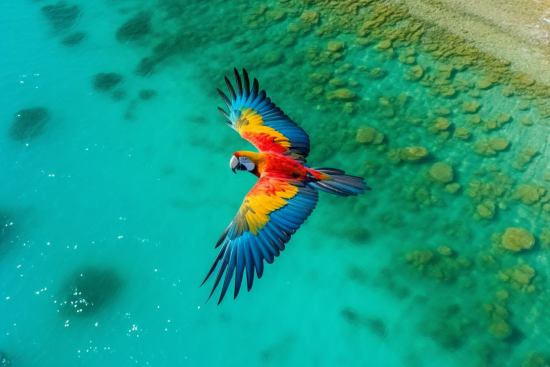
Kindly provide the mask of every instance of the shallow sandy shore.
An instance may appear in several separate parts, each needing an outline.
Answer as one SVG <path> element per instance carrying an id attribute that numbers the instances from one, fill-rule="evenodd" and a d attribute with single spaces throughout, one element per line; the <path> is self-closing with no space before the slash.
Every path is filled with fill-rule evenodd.
<path id="1" fill-rule="evenodd" d="M 542 83 L 550 84 L 550 0 L 388 0 L 408 8 L 413 16 L 426 22 L 431 23 L 463 37 L 481 50 L 501 58 L 511 61 L 513 70 L 526 72 Z"/>

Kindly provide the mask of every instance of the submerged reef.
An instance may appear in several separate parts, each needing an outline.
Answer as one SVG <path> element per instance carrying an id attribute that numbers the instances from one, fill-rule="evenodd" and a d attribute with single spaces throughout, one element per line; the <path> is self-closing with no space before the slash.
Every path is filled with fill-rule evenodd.
<path id="1" fill-rule="evenodd" d="M 128 20 L 121 26 L 117 30 L 115 36 L 117 41 L 122 43 L 132 41 L 139 41 L 152 32 L 151 14 L 147 12 L 140 12 L 133 17 Z"/>
<path id="2" fill-rule="evenodd" d="M 93 76 L 92 81 L 92 85 L 94 89 L 101 92 L 105 92 L 110 91 L 121 83 L 124 79 L 122 75 L 112 72 L 107 73 L 99 73 Z"/>
<path id="3" fill-rule="evenodd" d="M 54 34 L 57 34 L 66 31 L 74 26 L 79 18 L 82 12 L 81 8 L 77 5 L 71 5 L 64 1 L 61 1 L 54 5 L 48 5 L 41 8 L 42 15 L 48 20 Z"/>
<path id="4" fill-rule="evenodd" d="M 87 35 L 86 33 L 81 31 L 77 31 L 70 34 L 61 39 L 61 44 L 70 47 L 80 44 L 86 37 Z"/>
<path id="5" fill-rule="evenodd" d="M 150 100 L 156 97 L 157 93 L 155 90 L 150 89 L 140 90 L 139 95 L 140 99 L 145 100 Z"/>
<path id="6" fill-rule="evenodd" d="M 84 266 L 76 270 L 68 277 L 63 286 L 61 292 L 61 300 L 59 306 L 64 315 L 91 315 L 102 311 L 115 300 L 122 290 L 124 285 L 123 279 L 116 269 L 108 267 L 88 266 Z"/>
<path id="7" fill-rule="evenodd" d="M 12 361 L 10 357 L 3 351 L 0 351 L 0 365 L 3 366 L 8 366 L 12 365 Z"/>
<path id="8" fill-rule="evenodd" d="M 39 136 L 43 133 L 45 128 L 51 119 L 51 113 L 47 108 L 41 107 L 36 107 L 32 108 L 28 108 L 20 110 L 15 114 L 13 122 L 9 132 L 12 139 L 20 141 L 30 139 Z"/>

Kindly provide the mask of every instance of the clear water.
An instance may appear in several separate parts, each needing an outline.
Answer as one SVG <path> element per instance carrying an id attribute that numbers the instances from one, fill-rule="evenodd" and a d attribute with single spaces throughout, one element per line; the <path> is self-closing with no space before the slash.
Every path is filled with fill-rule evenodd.
<path id="1" fill-rule="evenodd" d="M 487 71 L 468 67 L 445 78 L 457 86 L 459 78 L 473 84 L 447 99 L 421 83 L 404 80 L 412 65 L 399 61 L 406 49 L 415 48 L 415 62 L 436 78 L 443 65 L 415 43 L 395 48 L 395 58 L 380 49 L 374 37 L 369 46 L 359 48 L 353 28 L 318 38 L 316 31 L 331 24 L 343 10 L 324 4 L 280 3 L 230 2 L 140 1 L 109 0 L 96 3 L 71 1 L 64 9 L 77 4 L 79 16 L 64 15 L 55 27 L 42 8 L 56 3 L 41 1 L 4 1 L 0 6 L 0 125 L 0 213 L 2 220 L 1 256 L 0 351 L 13 366 L 216 366 L 342 366 L 542 366 L 550 355 L 549 266 L 549 120 L 535 105 L 545 103 L 545 97 L 533 99 L 528 95 L 503 96 L 507 84 L 479 90 L 475 85 Z M 215 89 L 224 88 L 223 75 L 231 76 L 233 67 L 246 68 L 277 104 L 309 133 L 313 144 L 309 164 L 342 168 L 352 174 L 365 176 L 373 190 L 360 198 L 337 198 L 322 194 L 316 211 L 254 287 L 234 300 L 229 297 L 219 306 L 206 301 L 212 283 L 199 287 L 217 252 L 213 247 L 256 179 L 250 174 L 233 175 L 226 165 L 233 151 L 252 148 L 224 123 L 215 106 L 222 106 Z M 14 139 L 13 125 L 20 110 L 45 107 L 52 116 L 39 134 Z M 536 236 L 533 248 L 514 253 L 500 249 L 493 236 L 509 227 L 521 227 Z M 323 81 L 324 94 L 314 95 L 310 74 L 324 72 L 346 81 L 356 96 L 352 103 L 326 98 L 335 87 Z M 501 128 L 486 132 L 470 123 L 462 105 L 474 99 L 481 104 L 478 114 L 485 123 L 501 113 L 512 116 Z M 345 43 L 344 53 L 333 62 L 308 62 L 306 50 L 315 45 L 321 50 L 334 40 Z M 456 192 L 429 177 L 434 163 L 445 162 L 453 168 L 452 182 L 462 185 Z M 424 146 L 430 154 L 417 162 L 392 162 L 392 151 L 414 146 Z M 510 145 L 492 157 L 474 153 L 476 143 L 494 137 L 506 138 Z M 124 80 L 107 92 L 94 89 L 93 78 L 97 73 L 120 73 Z M 367 124 L 385 136 L 381 145 L 356 142 L 357 130 Z M 124 35 L 118 28 L 141 11 L 152 26 Z M 442 132 L 432 127 L 443 106 L 452 125 Z M 303 26 L 306 9 L 321 11 L 321 22 L 312 26 Z M 535 185 L 539 197 L 525 200 L 519 193 L 522 185 Z M 144 56 L 157 61 L 150 73 L 135 72 Z M 99 300 L 95 309 L 71 302 L 89 297 Z M 86 35 L 77 45 L 62 44 L 77 31 Z M 495 184 L 480 196 L 472 180 Z M 459 127 L 467 127 L 471 136 L 467 141 L 453 137 Z M 520 164 L 526 147 L 538 151 L 528 163 Z M 483 203 L 494 217 L 485 219 L 476 214 Z M 149 101 L 138 96 L 142 90 L 157 91 Z M 386 74 L 372 79 L 368 73 L 379 66 Z M 355 13 L 359 17 L 373 11 L 374 3 Z M 75 286 L 83 288 L 85 295 L 72 295 Z M 524 262 L 536 273 L 525 276 Z M 91 280 L 83 287 L 78 274 Z M 454 253 L 445 257 L 443 245 Z M 533 126 L 521 123 L 527 117 Z"/>

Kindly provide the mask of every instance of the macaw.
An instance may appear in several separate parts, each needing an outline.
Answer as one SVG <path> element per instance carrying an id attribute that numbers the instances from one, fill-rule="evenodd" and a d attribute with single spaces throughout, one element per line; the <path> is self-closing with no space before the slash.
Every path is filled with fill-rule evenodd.
<path id="1" fill-rule="evenodd" d="M 230 160 L 231 171 L 247 171 L 260 178 L 246 196 L 237 214 L 217 242 L 216 248 L 222 246 L 203 284 L 212 274 L 221 261 L 209 299 L 225 274 L 222 288 L 218 304 L 222 301 L 235 274 L 234 299 L 238 296 L 245 270 L 248 292 L 253 285 L 255 269 L 258 280 L 263 276 L 264 261 L 270 265 L 285 247 L 290 238 L 309 216 L 317 204 L 319 190 L 339 196 L 355 196 L 369 189 L 361 177 L 347 175 L 342 170 L 324 167 L 311 168 L 305 163 L 310 150 L 310 141 L 308 135 L 266 96 L 265 90 L 259 91 L 258 81 L 254 78 L 251 89 L 247 72 L 243 68 L 243 80 L 239 74 L 234 68 L 236 91 L 227 77 L 225 77 L 230 99 L 218 88 L 219 94 L 229 110 L 218 109 L 227 120 L 226 123 L 257 148 L 260 152 L 238 151 L 233 154 Z"/>

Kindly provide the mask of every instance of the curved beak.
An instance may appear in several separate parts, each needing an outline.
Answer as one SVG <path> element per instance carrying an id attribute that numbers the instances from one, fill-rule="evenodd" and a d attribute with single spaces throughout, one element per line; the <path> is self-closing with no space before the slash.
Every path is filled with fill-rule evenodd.
<path id="1" fill-rule="evenodd" d="M 234 156 L 233 155 L 230 161 L 230 167 L 232 171 L 236 174 L 236 169 L 240 164 L 239 159 Z"/>

